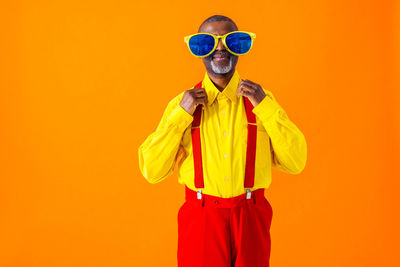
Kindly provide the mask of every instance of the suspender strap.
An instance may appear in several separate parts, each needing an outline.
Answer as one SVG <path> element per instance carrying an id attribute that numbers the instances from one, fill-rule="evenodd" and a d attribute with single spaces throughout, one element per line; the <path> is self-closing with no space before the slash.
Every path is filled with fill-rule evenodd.
<path id="1" fill-rule="evenodd" d="M 202 161 L 201 145 L 200 134 L 200 127 L 202 111 L 202 104 L 198 104 L 200 105 L 197 105 L 196 109 L 193 115 L 194 118 L 192 124 L 191 131 L 192 141 L 192 145 L 194 164 L 195 186 L 197 188 L 204 188 L 203 168 Z M 202 81 L 199 82 L 199 83 L 195 85 L 195 89 L 201 87 L 202 83 Z"/>
<path id="2" fill-rule="evenodd" d="M 251 188 L 254 186 L 255 166 L 256 148 L 257 132 L 256 117 L 252 110 L 254 107 L 250 101 L 247 97 L 243 96 L 245 107 L 248 125 L 247 127 L 248 131 L 246 159 L 244 187 L 245 188 Z"/>
<path id="3" fill-rule="evenodd" d="M 255 166 L 256 148 L 257 132 L 256 117 L 252 110 L 254 107 L 250 101 L 247 97 L 243 96 L 246 113 L 247 120 L 248 124 L 248 133 L 245 171 L 244 188 L 251 188 L 254 186 Z M 199 104 L 196 109 L 193 115 L 194 118 L 192 124 L 191 131 L 192 141 L 192 145 L 194 164 L 195 186 L 197 188 L 204 188 L 204 182 L 202 160 L 201 146 L 200 135 L 200 127 L 202 111 L 202 104 Z M 201 87 L 202 82 L 195 85 L 195 88 Z"/>

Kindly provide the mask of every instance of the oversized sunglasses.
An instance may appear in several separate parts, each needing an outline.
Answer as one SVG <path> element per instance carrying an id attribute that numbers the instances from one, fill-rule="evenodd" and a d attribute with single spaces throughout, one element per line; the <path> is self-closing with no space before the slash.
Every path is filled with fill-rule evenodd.
<path id="1" fill-rule="evenodd" d="M 221 36 L 219 36 L 209 33 L 198 33 L 194 34 L 184 37 L 184 40 L 188 47 L 190 52 L 197 57 L 206 57 L 214 52 L 218 44 L 218 40 L 222 38 L 222 43 L 229 52 L 235 55 L 243 55 L 248 53 L 252 47 L 254 39 L 256 38 L 256 34 L 254 33 L 243 31 L 233 31 Z"/>

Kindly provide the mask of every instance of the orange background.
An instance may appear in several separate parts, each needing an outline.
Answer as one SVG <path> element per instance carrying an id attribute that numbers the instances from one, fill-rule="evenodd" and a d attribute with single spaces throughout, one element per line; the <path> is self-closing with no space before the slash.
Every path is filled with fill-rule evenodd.
<path id="1" fill-rule="evenodd" d="M 399 6 L 394 5 L 395 1 L 354 1 L 344 0 L 285 1 L 196 1 L 83 1 L 3 1 L 0 7 L 1 44 L 0 49 L 0 266 L 176 266 L 177 234 L 177 212 L 184 199 L 184 187 L 177 183 L 176 173 L 159 184 L 151 185 L 142 176 L 138 167 L 137 149 L 149 134 L 154 131 L 169 100 L 202 78 L 205 71 L 202 61 L 191 56 L 183 41 L 183 36 L 196 32 L 201 22 L 210 15 L 221 14 L 231 17 L 240 29 L 254 32 L 258 35 L 251 53 L 240 58 L 237 67 L 241 77 L 255 82 L 272 91 L 291 119 L 306 136 L 308 147 L 307 167 L 300 175 L 289 175 L 273 169 L 272 184 L 265 193 L 273 207 L 271 267 L 399 266 L 399 197 L 400 116 L 399 69 Z"/>

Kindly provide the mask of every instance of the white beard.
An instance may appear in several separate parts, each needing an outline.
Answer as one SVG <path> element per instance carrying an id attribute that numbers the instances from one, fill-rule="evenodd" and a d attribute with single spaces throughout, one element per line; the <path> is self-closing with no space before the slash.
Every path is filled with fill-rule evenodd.
<path id="1" fill-rule="evenodd" d="M 230 56 L 229 64 L 226 66 L 217 66 L 216 63 L 215 65 L 213 60 L 211 60 L 211 66 L 214 73 L 223 74 L 228 73 L 232 68 L 233 62 L 233 58 L 234 57 Z"/>

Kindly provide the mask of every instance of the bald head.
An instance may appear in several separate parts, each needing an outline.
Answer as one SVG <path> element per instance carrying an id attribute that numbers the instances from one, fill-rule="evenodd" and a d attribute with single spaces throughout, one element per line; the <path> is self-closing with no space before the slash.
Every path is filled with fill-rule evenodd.
<path id="1" fill-rule="evenodd" d="M 234 21 L 231 19 L 225 16 L 221 15 L 213 15 L 205 20 L 200 26 L 198 30 L 198 32 L 201 32 L 204 25 L 211 22 L 220 21 L 225 21 L 231 23 L 235 32 L 236 30 L 237 32 L 238 28 Z"/>

